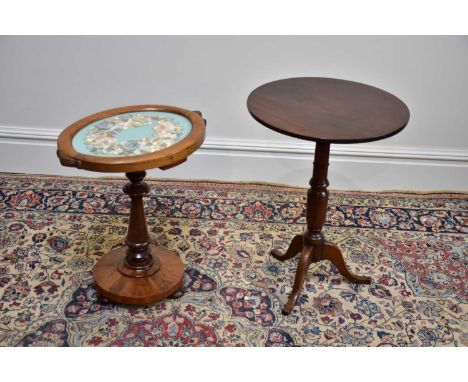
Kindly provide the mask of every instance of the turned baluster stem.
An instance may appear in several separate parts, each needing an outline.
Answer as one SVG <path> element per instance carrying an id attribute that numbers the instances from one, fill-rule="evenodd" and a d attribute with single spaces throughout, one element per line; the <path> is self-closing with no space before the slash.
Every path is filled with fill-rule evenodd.
<path id="1" fill-rule="evenodd" d="M 143 180 L 146 175 L 145 171 L 126 173 L 127 177 L 130 181 L 123 187 L 123 191 L 129 195 L 131 199 L 130 217 L 129 221 L 128 232 L 125 241 L 127 248 L 125 262 L 125 266 L 137 270 L 145 270 L 152 266 L 153 259 L 149 250 L 150 237 L 148 231 L 144 211 L 143 196 L 150 190 L 148 185 Z"/>
<path id="2" fill-rule="evenodd" d="M 307 209 L 306 213 L 307 229 L 305 237 L 306 242 L 315 247 L 314 258 L 318 260 L 321 257 L 324 238 L 322 231 L 326 218 L 328 199 L 329 194 L 327 188 L 329 184 L 327 177 L 329 161 L 330 143 L 317 142 L 315 152 L 314 160 L 313 175 L 309 183 L 311 187 L 308 191 L 307 202 Z"/>

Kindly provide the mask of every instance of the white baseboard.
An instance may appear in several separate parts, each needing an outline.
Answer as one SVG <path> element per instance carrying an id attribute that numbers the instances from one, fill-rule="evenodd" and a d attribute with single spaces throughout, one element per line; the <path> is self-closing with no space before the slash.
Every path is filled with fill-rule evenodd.
<path id="1" fill-rule="evenodd" d="M 468 191 L 468 151 L 376 146 L 372 144 L 360 144 L 356 145 L 331 145 L 331 162 L 329 172 L 330 188 L 335 189 L 370 190 L 399 189 L 428 191 L 439 190 Z M 228 181 L 265 181 L 295 185 L 306 186 L 311 175 L 314 143 L 297 140 L 289 142 L 235 139 L 207 138 L 203 146 L 186 163 L 167 171 L 153 170 L 148 172 L 149 176 L 169 178 L 224 180 Z M 106 174 L 96 173 L 68 168 L 61 166 L 56 156 L 56 140 L 60 131 L 53 129 L 0 126 L 0 172 L 14 172 L 61 175 L 101 176 Z"/>

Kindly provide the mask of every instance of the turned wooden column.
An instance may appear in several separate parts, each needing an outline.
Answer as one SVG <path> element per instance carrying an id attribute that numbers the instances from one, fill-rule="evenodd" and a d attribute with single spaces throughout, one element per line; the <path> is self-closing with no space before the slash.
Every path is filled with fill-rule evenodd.
<path id="1" fill-rule="evenodd" d="M 123 191 L 131 197 L 131 203 L 129 223 L 127 236 L 125 238 L 125 242 L 127 246 L 125 259 L 119 266 L 119 271 L 123 274 L 130 277 L 146 277 L 151 275 L 160 269 L 160 263 L 157 257 L 152 257 L 149 249 L 150 237 L 148 232 L 144 210 L 143 196 L 150 191 L 149 186 L 143 180 L 146 175 L 145 170 L 140 172 L 126 173 L 127 177 L 130 181 L 123 187 Z"/>
<path id="2" fill-rule="evenodd" d="M 143 304 L 158 301 L 175 293 L 181 286 L 183 279 L 183 265 L 179 257 L 172 251 L 151 245 L 144 210 L 144 195 L 150 191 L 149 186 L 143 180 L 146 174 L 145 170 L 136 172 L 126 173 L 129 182 L 123 187 L 123 191 L 128 194 L 131 200 L 128 230 L 125 240 L 126 246 L 112 250 L 101 258 L 93 270 L 93 274 L 97 288 L 101 294 L 113 301 L 130 304 Z"/>
<path id="3" fill-rule="evenodd" d="M 324 238 L 322 231 L 326 218 L 328 199 L 329 194 L 327 188 L 329 184 L 327 177 L 329 161 L 330 143 L 317 143 L 316 145 L 313 168 L 313 175 L 309 183 L 310 187 L 308 191 L 307 200 L 307 208 L 306 215 L 307 229 L 304 234 L 306 245 L 311 245 L 315 247 L 315 258 L 322 253 Z"/>

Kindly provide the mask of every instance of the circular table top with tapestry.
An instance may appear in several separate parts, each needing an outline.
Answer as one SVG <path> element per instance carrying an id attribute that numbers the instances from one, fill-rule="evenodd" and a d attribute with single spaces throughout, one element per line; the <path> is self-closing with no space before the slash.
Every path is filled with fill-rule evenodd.
<path id="1" fill-rule="evenodd" d="M 61 133 L 58 139 L 58 155 L 62 165 L 102 172 L 128 172 L 141 171 L 152 168 L 167 168 L 182 162 L 202 144 L 205 136 L 205 123 L 200 113 L 171 106 L 155 105 L 138 105 L 111 109 L 88 116 L 72 124 Z"/>

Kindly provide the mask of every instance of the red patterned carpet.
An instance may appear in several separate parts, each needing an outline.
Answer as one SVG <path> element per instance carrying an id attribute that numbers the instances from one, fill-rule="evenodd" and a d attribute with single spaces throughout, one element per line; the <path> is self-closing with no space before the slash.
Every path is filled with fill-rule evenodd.
<path id="1" fill-rule="evenodd" d="M 142 307 L 116 305 L 96 296 L 90 271 L 98 258 L 111 248 L 121 245 L 127 228 L 129 199 L 120 191 L 125 180 L 112 180 L 0 174 L 0 346 L 15 346 L 468 346 L 468 291 L 467 280 L 468 258 L 468 195 L 343 192 L 332 192 L 325 234 L 339 245 L 354 272 L 373 276 L 372 285 L 353 285 L 346 282 L 329 262 L 312 265 L 302 294 L 292 314 L 286 317 L 281 315 L 281 307 L 291 289 L 297 259 L 282 263 L 267 255 L 273 246 L 287 246 L 292 236 L 304 229 L 305 189 L 268 185 L 200 182 L 149 181 L 152 191 L 146 202 L 148 224 L 156 243 L 177 251 L 186 267 L 182 297 Z"/>

